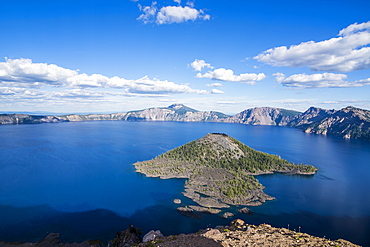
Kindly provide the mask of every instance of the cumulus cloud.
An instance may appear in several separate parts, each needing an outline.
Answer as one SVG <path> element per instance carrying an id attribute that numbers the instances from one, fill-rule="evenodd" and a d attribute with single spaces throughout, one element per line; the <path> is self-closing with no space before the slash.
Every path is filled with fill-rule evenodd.
<path id="1" fill-rule="evenodd" d="M 220 90 L 216 89 L 212 89 L 211 92 L 213 94 L 223 94 L 224 92 Z"/>
<path id="2" fill-rule="evenodd" d="M 225 81 L 236 82 L 240 82 L 249 84 L 253 85 L 257 81 L 264 80 L 262 79 L 266 78 L 265 74 L 261 73 L 257 74 L 253 73 L 248 73 L 237 75 L 235 75 L 233 70 L 229 69 L 221 68 L 219 68 L 212 71 L 203 74 L 199 73 L 195 76 L 198 78 L 209 78 L 215 80 Z"/>
<path id="3" fill-rule="evenodd" d="M 190 20 L 193 21 L 197 19 L 205 20 L 209 20 L 210 16 L 209 15 L 204 13 L 203 10 L 199 10 L 187 6 L 183 7 L 179 6 L 167 6 L 161 8 L 157 15 L 156 23 L 159 24 L 168 24 L 185 22 Z"/>
<path id="4" fill-rule="evenodd" d="M 205 68 L 209 68 L 212 69 L 215 68 L 210 65 L 212 64 L 206 63 L 204 60 L 200 60 L 196 59 L 189 65 L 196 71 L 201 71 Z"/>
<path id="5" fill-rule="evenodd" d="M 276 81 L 287 87 L 292 87 L 304 89 L 305 88 L 328 88 L 326 87 L 332 88 L 334 87 L 339 88 L 356 87 L 360 87 L 370 85 L 370 78 L 356 81 L 352 82 L 346 81 L 348 75 L 342 74 L 326 73 L 306 75 L 308 74 L 297 74 L 290 76 L 286 78 L 284 74 L 280 73 L 275 73 Z"/>
<path id="6" fill-rule="evenodd" d="M 143 21 L 146 25 L 146 23 L 151 23 L 153 22 L 159 25 L 165 24 L 180 23 L 189 21 L 202 20 L 210 20 L 210 15 L 204 13 L 204 11 L 200 9 L 196 9 L 191 5 L 183 7 L 184 6 L 166 6 L 159 8 L 157 6 L 157 2 L 152 2 L 151 6 L 144 6 L 138 5 L 140 10 L 140 11 L 144 12 L 136 19 Z M 180 5 L 181 1 L 179 0 L 173 0 Z"/>
<path id="7" fill-rule="evenodd" d="M 108 88 L 121 89 L 124 93 L 147 94 L 203 94 L 208 93 L 204 90 L 199 90 L 193 89 L 187 85 L 177 84 L 173 82 L 165 80 L 160 80 L 156 78 L 152 79 L 146 76 L 135 80 L 131 80 L 115 76 L 110 78 L 103 75 L 97 74 L 88 75 L 84 73 L 79 74 L 78 71 L 63 68 L 53 64 L 39 63 L 33 63 L 31 59 L 6 59 L 6 62 L 0 62 L 0 85 L 7 87 L 40 87 L 44 86 L 78 88 Z"/>
<path id="8" fill-rule="evenodd" d="M 207 87 L 219 87 L 224 86 L 220 83 L 209 83 L 211 84 L 206 84 Z"/>
<path id="9" fill-rule="evenodd" d="M 57 85 L 61 85 L 65 83 L 66 79 L 77 75 L 79 73 L 77 71 L 63 68 L 53 64 L 39 63 L 32 63 L 32 59 L 6 59 L 6 62 L 0 62 L 0 82 L 5 83 L 9 85 L 17 85 L 21 84 L 24 86 L 33 87 L 37 87 L 42 84 Z"/>
<path id="10" fill-rule="evenodd" d="M 301 67 L 306 66 L 315 71 L 349 72 L 357 70 L 370 69 L 370 21 L 363 23 L 355 23 L 343 29 L 339 32 L 338 37 L 318 42 L 310 41 L 301 43 L 297 45 L 275 47 L 267 50 L 254 57 L 258 61 L 275 66 Z"/>

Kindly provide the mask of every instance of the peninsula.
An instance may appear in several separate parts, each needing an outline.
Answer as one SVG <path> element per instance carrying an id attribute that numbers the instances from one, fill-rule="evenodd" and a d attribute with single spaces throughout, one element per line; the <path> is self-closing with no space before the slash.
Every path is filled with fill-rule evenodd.
<path id="1" fill-rule="evenodd" d="M 317 168 L 309 165 L 297 164 L 292 164 L 286 160 L 282 159 L 278 156 L 257 151 L 247 146 L 235 139 L 225 134 L 213 133 L 169 151 L 151 160 L 142 162 L 138 162 L 134 164 L 136 171 L 144 174 L 149 177 L 159 177 L 163 179 L 174 178 L 186 178 L 185 189 L 184 195 L 200 205 L 204 207 L 217 208 L 224 208 L 234 205 L 256 206 L 260 205 L 266 201 L 275 199 L 263 192 L 264 186 L 253 176 L 264 174 L 271 174 L 275 172 L 288 174 L 311 175 L 315 174 Z"/>

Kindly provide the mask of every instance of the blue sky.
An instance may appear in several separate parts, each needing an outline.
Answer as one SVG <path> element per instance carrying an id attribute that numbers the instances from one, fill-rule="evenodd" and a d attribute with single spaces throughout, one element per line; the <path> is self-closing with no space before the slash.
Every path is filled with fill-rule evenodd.
<path id="1" fill-rule="evenodd" d="M 269 106 L 303 111 L 312 106 L 328 109 L 339 109 L 350 105 L 370 110 L 370 1 L 361 0 L 341 1 L 261 1 L 159 0 L 155 1 L 139 0 L 88 0 L 35 0 L 31 1 L 13 0 L 0 2 L 0 111 L 43 111 L 60 113 L 121 112 L 146 108 L 167 106 L 173 103 L 182 103 L 199 110 L 213 110 L 233 114 L 252 107 Z"/>

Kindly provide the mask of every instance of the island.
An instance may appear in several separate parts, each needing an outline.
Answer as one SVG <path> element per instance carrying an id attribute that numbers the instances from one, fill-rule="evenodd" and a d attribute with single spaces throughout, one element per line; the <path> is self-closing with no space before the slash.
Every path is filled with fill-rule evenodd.
<path id="1" fill-rule="evenodd" d="M 227 208 L 231 205 L 240 206 L 257 206 L 269 200 L 275 199 L 263 192 L 264 186 L 256 179 L 255 175 L 278 173 L 304 175 L 313 175 L 318 169 L 310 165 L 298 164 L 293 164 L 277 155 L 268 154 L 252 149 L 234 138 L 222 133 L 210 133 L 200 139 L 193 141 L 169 151 L 149 161 L 138 162 L 134 164 L 137 172 L 144 174 L 149 177 L 159 177 L 163 179 L 176 178 L 184 178 L 186 179 L 184 196 L 188 197 L 201 206 L 212 208 Z"/>

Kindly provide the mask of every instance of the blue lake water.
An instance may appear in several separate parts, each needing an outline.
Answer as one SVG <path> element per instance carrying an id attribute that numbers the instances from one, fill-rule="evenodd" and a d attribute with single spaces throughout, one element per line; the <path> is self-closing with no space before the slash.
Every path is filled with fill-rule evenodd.
<path id="1" fill-rule="evenodd" d="M 229 224 L 230 219 L 225 220 L 218 215 L 205 215 L 200 221 L 177 214 L 173 199 L 181 198 L 184 206 L 193 202 L 182 196 L 184 180 L 178 179 L 163 180 L 156 178 L 148 178 L 135 172 L 133 163 L 153 158 L 162 153 L 212 132 L 226 133 L 257 150 L 278 155 L 292 162 L 310 164 L 320 168 L 316 175 L 307 177 L 276 174 L 256 177 L 265 187 L 265 193 L 278 198 L 258 207 L 251 207 L 253 215 L 236 215 L 250 224 L 266 223 L 279 227 L 294 229 L 332 239 L 342 238 L 370 247 L 370 197 L 368 193 L 370 186 L 370 142 L 306 134 L 297 129 L 272 126 L 253 126 L 237 124 L 162 122 L 130 122 L 104 121 L 51 124 L 0 126 L 0 241 L 38 241 L 51 232 L 59 232 L 64 241 L 82 241 L 88 239 L 112 239 L 118 231 L 124 230 L 130 224 L 142 228 L 144 233 L 152 229 L 160 229 L 165 235 L 193 232 L 203 228 Z M 237 208 L 230 208 L 235 213 Z"/>

